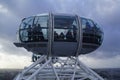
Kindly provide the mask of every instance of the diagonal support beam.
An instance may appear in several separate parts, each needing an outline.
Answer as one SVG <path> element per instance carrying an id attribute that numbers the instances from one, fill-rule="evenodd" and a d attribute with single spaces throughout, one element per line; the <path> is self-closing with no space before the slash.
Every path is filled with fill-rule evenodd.
<path id="1" fill-rule="evenodd" d="M 23 75 L 29 71 L 30 70 L 41 62 L 45 59 L 45 56 L 41 56 L 40 59 L 39 59 L 28 67 L 28 68 L 23 71 L 22 74 Z"/>
<path id="2" fill-rule="evenodd" d="M 78 61 L 78 57 L 77 57 L 75 66 L 73 75 L 71 80 L 74 80 L 76 71 L 77 71 L 77 67 Z"/>
<path id="3" fill-rule="evenodd" d="M 96 73 L 86 66 L 80 61 L 78 57 L 71 57 L 65 60 L 66 59 L 61 60 L 63 59 L 58 59 L 61 61 L 53 62 L 53 60 L 50 56 L 49 59 L 47 57 L 43 56 L 41 56 L 38 61 L 35 62 L 22 72 L 22 75 L 20 74 L 17 76 L 15 80 L 44 80 L 42 79 L 51 80 L 84 80 L 88 79 L 91 80 L 105 80 Z M 57 64 L 59 63 L 59 66 L 54 65 L 54 64 L 58 63 Z M 42 61 L 45 61 L 44 65 L 42 62 Z M 41 62 L 42 64 L 40 64 Z"/>
<path id="4" fill-rule="evenodd" d="M 44 64 L 42 65 L 44 66 L 42 66 L 29 77 L 27 77 L 29 78 L 25 80 L 32 80 L 40 71 L 42 69 L 48 64 L 50 63 L 51 59 L 51 58 Z"/>
<path id="5" fill-rule="evenodd" d="M 85 70 L 84 71 L 92 76 L 98 80 L 105 80 L 101 77 L 96 73 L 89 68 L 85 65 L 79 60 L 78 59 L 78 63 L 81 69 Z M 92 77 L 90 78 L 93 80 Z"/>
<path id="6" fill-rule="evenodd" d="M 55 69 L 52 63 L 51 64 L 51 65 L 55 74 L 55 75 L 57 78 L 57 80 L 60 80 L 58 76 L 58 74 Z"/>

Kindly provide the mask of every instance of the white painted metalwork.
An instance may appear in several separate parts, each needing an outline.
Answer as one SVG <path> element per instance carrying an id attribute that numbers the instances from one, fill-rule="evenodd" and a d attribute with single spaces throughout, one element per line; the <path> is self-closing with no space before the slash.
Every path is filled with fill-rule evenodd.
<path id="1" fill-rule="evenodd" d="M 73 57 L 61 58 L 57 57 L 59 58 L 53 58 L 51 57 L 47 58 L 47 56 L 41 56 L 39 59 L 28 67 L 26 68 L 20 73 L 18 75 L 14 80 L 104 80 L 103 78 L 99 76 L 99 75 L 89 68 L 82 63 L 78 58 L 79 57 Z"/>

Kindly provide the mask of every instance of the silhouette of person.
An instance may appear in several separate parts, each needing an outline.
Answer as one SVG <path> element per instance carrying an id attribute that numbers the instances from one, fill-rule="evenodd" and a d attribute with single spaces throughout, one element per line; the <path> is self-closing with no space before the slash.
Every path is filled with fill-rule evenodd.
<path id="1" fill-rule="evenodd" d="M 77 33 L 77 29 L 75 25 L 71 25 L 73 26 L 73 40 L 76 40 Z"/>
<path id="2" fill-rule="evenodd" d="M 58 40 L 59 37 L 57 32 L 55 30 L 54 32 L 54 40 Z"/>
<path id="3" fill-rule="evenodd" d="M 38 24 L 37 29 L 37 36 L 38 34 L 37 39 L 40 40 L 44 40 L 43 32 L 42 31 L 41 26 L 42 25 Z"/>
<path id="4" fill-rule="evenodd" d="M 69 30 L 66 35 L 66 39 L 69 41 L 72 41 L 73 39 L 73 37 L 71 31 Z"/>
<path id="5" fill-rule="evenodd" d="M 90 22 L 86 22 L 86 28 L 91 28 L 90 24 L 88 23 Z"/>
<path id="6" fill-rule="evenodd" d="M 37 35 L 36 31 L 37 33 L 36 29 L 36 25 L 34 23 L 33 25 L 33 32 L 32 30 L 33 34 L 33 41 L 36 41 L 37 40 L 36 33 Z"/>
<path id="7" fill-rule="evenodd" d="M 62 31 L 59 36 L 59 37 L 60 40 L 64 40 L 65 35 L 64 35 Z"/>
<path id="8" fill-rule="evenodd" d="M 33 40 L 36 41 L 44 40 L 44 39 L 42 31 L 40 24 L 37 25 L 39 26 L 34 26 L 33 31 L 34 36 Z"/>
<path id="9" fill-rule="evenodd" d="M 28 34 L 28 41 L 32 41 L 32 30 L 31 25 L 29 25 L 27 30 Z"/>

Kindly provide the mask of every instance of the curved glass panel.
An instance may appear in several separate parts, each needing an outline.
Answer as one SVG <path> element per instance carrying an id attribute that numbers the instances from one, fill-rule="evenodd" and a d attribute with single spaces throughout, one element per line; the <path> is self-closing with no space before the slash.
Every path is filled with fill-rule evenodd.
<path id="1" fill-rule="evenodd" d="M 26 18 L 22 20 L 22 22 L 20 26 L 19 34 L 20 36 L 20 40 L 23 42 L 34 42 L 43 41 L 47 41 L 48 39 L 47 33 L 48 29 L 48 16 L 35 16 L 27 18 Z"/>
<path id="2" fill-rule="evenodd" d="M 75 16 L 62 16 L 58 15 L 60 16 L 57 15 L 55 16 L 54 17 L 54 40 L 57 41 L 65 41 L 70 42 L 68 41 L 72 42 L 77 41 L 77 29 L 78 29 L 76 20 Z"/>
<path id="3" fill-rule="evenodd" d="M 30 25 L 34 24 L 33 23 L 34 18 L 32 17 L 27 17 L 29 18 L 24 18 L 22 21 L 21 26 L 20 24 L 20 29 L 27 29 L 29 26 Z"/>
<path id="4" fill-rule="evenodd" d="M 99 26 L 92 21 L 92 20 L 84 18 L 81 18 L 82 25 L 83 33 L 83 43 L 89 43 L 96 44 L 100 45 L 102 42 L 102 38 L 103 34 L 102 30 L 98 27 Z"/>
<path id="5" fill-rule="evenodd" d="M 97 35 L 98 39 L 98 41 L 101 45 L 102 44 L 103 38 L 103 34 L 104 36 L 103 31 L 96 22 L 95 24 L 96 28 L 96 33 L 98 36 Z"/>

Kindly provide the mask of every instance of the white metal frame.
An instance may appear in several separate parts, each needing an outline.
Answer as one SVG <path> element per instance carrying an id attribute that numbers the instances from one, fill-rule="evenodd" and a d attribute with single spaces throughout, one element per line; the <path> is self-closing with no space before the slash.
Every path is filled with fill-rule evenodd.
<path id="1" fill-rule="evenodd" d="M 26 68 L 20 73 L 18 75 L 14 80 L 104 80 L 103 78 L 99 76 L 99 75 L 89 68 L 82 63 L 78 58 L 79 57 L 68 57 L 64 59 L 65 58 L 53 58 L 51 57 L 47 58 L 47 56 L 41 56 L 39 59 L 28 67 Z"/>

